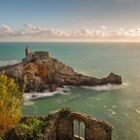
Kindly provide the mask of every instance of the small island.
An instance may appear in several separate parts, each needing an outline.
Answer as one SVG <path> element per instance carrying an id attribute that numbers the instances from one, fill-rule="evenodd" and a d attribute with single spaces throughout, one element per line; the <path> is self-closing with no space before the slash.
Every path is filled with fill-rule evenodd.
<path id="1" fill-rule="evenodd" d="M 49 52 L 40 51 L 34 52 L 30 52 L 29 48 L 27 46 L 25 50 L 25 55 L 26 57 L 22 59 L 22 62 L 12 65 L 11 65 L 0 67 L 0 74 L 4 73 L 2 72 L 4 71 L 6 75 L 12 78 L 20 84 L 18 85 L 25 85 L 25 91 L 28 92 L 42 92 L 47 89 L 51 91 L 55 91 L 58 87 L 62 87 L 67 85 L 74 86 L 97 86 L 109 84 L 118 85 L 122 84 L 122 81 L 121 76 L 118 75 L 113 73 L 110 73 L 107 77 L 99 79 L 94 77 L 88 76 L 75 72 L 74 69 L 69 66 L 50 56 Z"/>

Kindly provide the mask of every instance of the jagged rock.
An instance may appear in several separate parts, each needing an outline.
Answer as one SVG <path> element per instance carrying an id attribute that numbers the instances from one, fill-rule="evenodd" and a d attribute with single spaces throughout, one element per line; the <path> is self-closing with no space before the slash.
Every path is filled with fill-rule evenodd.
<path id="1" fill-rule="evenodd" d="M 51 84 L 53 85 L 49 85 L 51 86 L 49 87 L 51 92 L 55 91 L 56 90 L 58 86 L 55 84 Z"/>
<path id="2" fill-rule="evenodd" d="M 22 62 L 14 65 L 5 66 L 0 68 L 0 73 L 2 73 L 5 69 L 5 73 L 9 76 L 13 78 L 21 85 L 25 84 L 26 86 L 26 92 L 34 91 L 39 92 L 46 90 L 44 89 L 48 89 L 51 91 L 55 91 L 58 87 L 62 87 L 65 85 L 82 86 L 93 86 L 109 84 L 122 84 L 122 81 L 121 76 L 111 73 L 107 77 L 100 79 L 88 76 L 83 75 L 76 72 L 70 67 L 64 64 L 58 60 L 53 58 L 48 55 L 49 56 L 45 57 L 45 52 L 34 52 L 36 53 L 31 53 L 30 55 L 30 59 L 25 58 Z M 41 58 L 41 53 L 43 53 L 43 55 Z M 33 54 L 33 58 L 32 56 L 31 54 Z"/>

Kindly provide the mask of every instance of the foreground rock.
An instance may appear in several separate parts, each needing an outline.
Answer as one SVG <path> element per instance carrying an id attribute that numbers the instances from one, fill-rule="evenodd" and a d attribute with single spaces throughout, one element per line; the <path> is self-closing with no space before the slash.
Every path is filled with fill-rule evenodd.
<path id="1" fill-rule="evenodd" d="M 51 91 L 55 91 L 58 87 L 62 87 L 66 85 L 79 86 L 93 86 L 111 84 L 118 84 L 116 85 L 122 84 L 122 81 L 121 76 L 111 73 L 107 77 L 100 79 L 93 77 L 83 75 L 76 72 L 70 67 L 67 65 L 54 58 L 50 57 L 48 52 L 37 52 L 31 53 L 26 50 L 26 58 L 24 58 L 22 62 L 14 65 L 5 66 L 0 68 L 0 73 L 4 72 L 2 71 L 4 70 L 7 75 L 13 78 L 21 85 L 25 84 L 26 86 L 26 92 L 37 91 L 35 92 L 40 92 L 44 90 L 48 89 Z"/>

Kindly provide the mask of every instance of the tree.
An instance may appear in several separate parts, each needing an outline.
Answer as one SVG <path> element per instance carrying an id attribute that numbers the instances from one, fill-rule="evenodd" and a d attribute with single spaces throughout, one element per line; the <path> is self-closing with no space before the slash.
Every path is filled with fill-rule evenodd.
<path id="1" fill-rule="evenodd" d="M 20 90 L 19 86 L 16 83 L 13 79 L 8 77 L 4 74 L 3 74 L 1 75 L 0 76 L 0 136 L 5 135 L 3 134 L 9 130 L 9 129 L 13 127 L 19 122 L 21 115 L 21 110 L 22 100 L 23 90 Z"/>

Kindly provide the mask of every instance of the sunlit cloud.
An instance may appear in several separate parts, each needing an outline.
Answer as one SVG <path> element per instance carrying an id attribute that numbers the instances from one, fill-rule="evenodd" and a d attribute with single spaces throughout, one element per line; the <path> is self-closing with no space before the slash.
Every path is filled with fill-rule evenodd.
<path id="1" fill-rule="evenodd" d="M 0 28 L 0 33 L 11 33 L 13 30 L 10 26 L 6 25 L 2 25 Z"/>
<path id="2" fill-rule="evenodd" d="M 7 25 L 1 25 L 0 28 L 0 41 L 40 41 L 59 40 L 83 40 L 100 41 L 109 41 L 122 40 L 126 40 L 135 41 L 140 39 L 140 28 L 134 28 L 126 30 L 122 27 L 121 27 L 115 31 L 113 31 L 107 30 L 110 28 L 103 25 L 98 29 L 79 28 L 79 30 L 69 32 L 59 29 L 49 28 L 37 26 L 30 24 L 24 24 L 22 28 L 18 29 L 15 29 Z"/>
<path id="3" fill-rule="evenodd" d="M 106 29 L 107 27 L 103 25 L 102 27 L 101 25 L 101 29 Z"/>
<path id="4" fill-rule="evenodd" d="M 122 31 L 124 31 L 124 28 L 122 27 L 118 28 Z"/>

